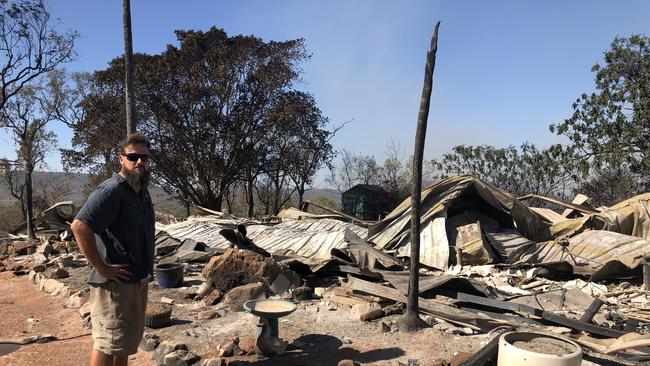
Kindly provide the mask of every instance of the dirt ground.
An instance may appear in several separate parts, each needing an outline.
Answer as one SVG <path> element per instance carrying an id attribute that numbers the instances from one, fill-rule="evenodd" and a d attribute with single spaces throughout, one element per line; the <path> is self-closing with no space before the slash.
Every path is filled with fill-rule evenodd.
<path id="1" fill-rule="evenodd" d="M 301 346 L 279 357 L 269 358 L 258 356 L 237 356 L 228 358 L 229 362 L 239 360 L 240 364 L 261 365 L 335 365 L 341 359 L 352 359 L 364 365 L 405 365 L 409 364 L 430 365 L 440 365 L 440 361 L 448 361 L 460 353 L 473 353 L 489 341 L 489 335 L 461 336 L 450 334 L 434 328 L 429 328 L 413 334 L 398 332 L 394 324 L 399 316 L 386 317 L 382 320 L 394 329 L 384 333 L 380 322 L 363 323 L 358 319 L 358 315 L 346 308 L 318 301 L 301 302 L 296 311 L 280 321 L 280 336 L 289 342 Z M 0 357 L 0 365 L 86 365 L 92 345 L 90 330 L 83 328 L 77 310 L 64 308 L 68 299 L 48 295 L 29 282 L 26 276 L 15 277 L 11 272 L 2 272 L 0 276 L 0 312 L 3 318 L 0 330 L 0 340 L 23 339 L 30 336 L 48 334 L 54 335 L 60 340 L 48 343 L 26 345 L 13 352 Z M 234 337 L 255 336 L 258 319 L 253 315 L 242 312 L 231 312 L 216 305 L 221 317 L 208 320 L 196 320 L 196 314 L 205 308 L 199 302 L 183 298 L 189 288 L 169 289 L 158 289 L 153 285 L 150 296 L 151 301 L 159 301 L 162 296 L 174 299 L 173 325 L 160 329 L 146 329 L 145 332 L 158 335 L 162 341 L 171 340 L 186 343 L 190 350 L 202 356 L 216 355 L 216 345 L 221 341 Z M 143 366 L 156 365 L 152 358 L 154 352 L 141 351 L 130 358 L 130 365 Z"/>
<path id="2" fill-rule="evenodd" d="M 43 344 L 36 343 L 22 346 L 14 352 L 0 357 L 0 365 L 24 366 L 43 365 L 54 366 L 87 365 L 90 352 L 92 348 L 92 339 L 90 335 L 90 330 L 82 327 L 79 315 L 76 310 L 64 308 L 67 299 L 51 296 L 41 291 L 27 280 L 27 276 L 15 276 L 10 272 L 1 272 L 0 277 L 0 312 L 2 319 L 0 329 L 0 341 L 19 340 L 32 336 L 50 334 L 56 336 L 59 340 Z M 141 352 L 131 357 L 130 365 L 147 366 L 154 366 L 149 353 Z"/>

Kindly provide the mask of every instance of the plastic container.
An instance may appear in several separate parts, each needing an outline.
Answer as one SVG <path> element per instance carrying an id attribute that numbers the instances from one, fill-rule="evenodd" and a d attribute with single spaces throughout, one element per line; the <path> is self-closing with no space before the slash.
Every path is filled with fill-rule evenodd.
<path id="1" fill-rule="evenodd" d="M 497 362 L 497 366 L 580 366 L 582 359 L 582 349 L 578 344 L 571 340 L 555 335 L 541 333 L 527 332 L 510 332 L 502 335 L 499 340 L 499 346 Z M 534 349 L 535 351 L 527 350 Z"/>
<path id="2" fill-rule="evenodd" d="M 173 288 L 181 286 L 183 282 L 184 272 L 184 268 L 183 264 L 179 263 L 168 263 L 156 265 L 155 270 L 159 289 L 160 288 Z"/>

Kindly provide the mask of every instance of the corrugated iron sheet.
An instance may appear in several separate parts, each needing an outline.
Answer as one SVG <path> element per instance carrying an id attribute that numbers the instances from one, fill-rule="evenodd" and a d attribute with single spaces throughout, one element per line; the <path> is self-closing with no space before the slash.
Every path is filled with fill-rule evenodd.
<path id="1" fill-rule="evenodd" d="M 644 255 L 650 246 L 650 241 L 642 238 L 604 230 L 588 230 L 569 238 L 569 245 L 562 245 L 558 242 L 552 241 L 541 243 L 518 255 L 518 263 L 539 263 L 566 262 L 574 267 L 574 271 L 589 274 L 594 281 L 605 278 L 631 275 L 631 269 L 637 268 L 641 264 Z"/>
<path id="2" fill-rule="evenodd" d="M 298 256 L 316 259 L 329 259 L 331 250 L 335 248 L 341 249 L 347 246 L 344 236 L 345 230 L 350 230 L 363 239 L 367 238 L 367 229 L 358 226 L 353 224 L 331 219 L 306 219 L 304 220 L 289 220 L 273 226 L 257 224 L 247 226 L 247 237 L 260 247 L 272 253 L 291 253 Z M 157 225 L 158 229 L 166 231 L 171 237 L 181 240 L 190 238 L 198 242 L 202 242 L 211 247 L 224 249 L 229 247 L 230 243 L 218 233 L 221 229 L 233 227 L 240 222 L 236 220 L 225 220 L 209 219 L 203 217 L 199 219 L 189 219 L 185 221 L 168 225 Z"/>
<path id="3" fill-rule="evenodd" d="M 537 215 L 521 202 L 502 190 L 470 176 L 458 176 L 444 179 L 422 190 L 421 196 L 422 204 L 420 219 L 421 224 L 420 243 L 420 260 L 423 264 L 440 269 L 446 269 L 450 253 L 444 221 L 450 209 L 455 210 L 481 207 L 484 213 L 490 216 L 505 228 L 515 228 L 526 237 L 537 240 L 546 240 L 550 239 L 548 228 Z M 396 250 L 398 256 L 408 256 L 411 207 L 410 198 L 403 202 L 388 215 L 385 219 L 369 228 L 370 242 L 385 250 L 391 249 Z M 442 220 L 442 225 L 433 223 L 437 220 Z"/>

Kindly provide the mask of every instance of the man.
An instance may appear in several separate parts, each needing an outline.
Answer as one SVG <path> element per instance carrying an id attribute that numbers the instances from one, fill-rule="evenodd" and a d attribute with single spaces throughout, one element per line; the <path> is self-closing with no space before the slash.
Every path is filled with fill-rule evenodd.
<path id="1" fill-rule="evenodd" d="M 129 355 L 136 353 L 144 331 L 144 315 L 146 310 L 148 282 L 153 278 L 154 220 L 153 208 L 147 188 L 150 179 L 149 162 L 149 143 L 143 134 L 130 134 L 122 145 L 119 160 L 121 171 L 99 185 L 92 193 L 72 223 L 71 227 L 79 247 L 93 268 L 90 276 L 92 333 L 94 344 L 90 362 L 91 366 L 108 365 L 127 365 Z"/>

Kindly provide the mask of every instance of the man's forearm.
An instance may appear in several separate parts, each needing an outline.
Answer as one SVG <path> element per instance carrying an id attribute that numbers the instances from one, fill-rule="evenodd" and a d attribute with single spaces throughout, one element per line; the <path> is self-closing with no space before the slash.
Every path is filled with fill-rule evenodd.
<path id="1" fill-rule="evenodd" d="M 75 219 L 70 227 L 72 231 L 79 248 L 91 265 L 96 268 L 101 268 L 104 264 L 98 251 L 97 248 L 94 232 L 90 226 L 79 220 Z"/>

